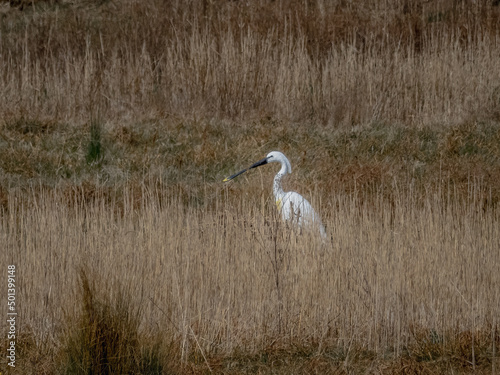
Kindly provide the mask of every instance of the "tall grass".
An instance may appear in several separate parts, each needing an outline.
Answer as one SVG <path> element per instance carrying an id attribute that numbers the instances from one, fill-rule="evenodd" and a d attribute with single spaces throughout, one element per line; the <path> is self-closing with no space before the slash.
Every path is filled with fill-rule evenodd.
<path id="1" fill-rule="evenodd" d="M 0 263 L 19 266 L 19 373 L 150 373 L 194 371 L 311 373 L 315 372 L 494 371 L 498 368 L 499 255 L 500 67 L 500 7 L 497 1 L 233 1 L 38 1 L 3 3 L 0 8 Z M 296 233 L 278 220 L 268 198 L 272 168 L 256 171 L 250 179 L 221 187 L 223 177 L 276 148 L 288 154 L 295 169 L 287 184 L 311 199 L 325 221 L 330 238 L 326 246 L 311 233 Z M 5 300 L 6 288 L 0 288 L 0 300 Z"/>
<path id="2" fill-rule="evenodd" d="M 32 365 L 64 370 L 69 354 L 89 349 L 90 344 L 79 347 L 75 336 L 102 321 L 110 331 L 92 330 L 105 342 L 116 338 L 113 348 L 129 355 L 119 363 L 139 364 L 142 358 L 136 348 L 151 348 L 156 336 L 155 363 L 162 360 L 163 368 L 179 369 L 179 363 L 204 369 L 231 369 L 223 358 L 253 355 L 297 348 L 309 358 L 318 356 L 334 367 L 353 369 L 368 360 L 371 364 L 396 363 L 403 357 L 421 366 L 452 366 L 488 369 L 498 365 L 498 359 L 492 351 L 499 343 L 497 328 L 500 296 L 498 212 L 478 209 L 474 202 L 445 202 L 433 195 L 422 201 L 404 195 L 395 206 L 381 198 L 375 207 L 359 205 L 355 196 L 337 195 L 329 203 L 337 209 L 323 213 L 331 240 L 326 245 L 316 236 L 307 232 L 300 235 L 282 224 L 267 203 L 254 200 L 230 203 L 221 197 L 203 209 L 186 208 L 171 190 L 145 190 L 138 196 L 128 195 L 107 203 L 100 197 L 82 205 L 77 191 L 70 201 L 56 189 L 31 197 L 19 195 L 11 201 L 0 223 L 0 235 L 3 246 L 2 265 L 17 264 L 19 281 L 18 301 L 22 320 L 20 332 L 31 332 L 40 350 L 49 348 L 55 361 L 38 358 Z M 127 326 L 132 339 L 127 350 L 120 338 Z M 89 322 L 90 311 L 102 319 Z M 89 323 L 78 326 L 78 315 Z M 26 370 L 30 365 L 25 357 L 22 365 Z"/>
<path id="3" fill-rule="evenodd" d="M 479 116 L 484 120 L 499 119 L 500 58 L 498 41 L 499 7 L 491 2 L 417 1 L 354 2 L 306 1 L 277 2 L 255 1 L 245 3 L 221 1 L 195 1 L 187 5 L 176 2 L 155 1 L 140 5 L 132 1 L 95 3 L 78 1 L 75 5 L 51 6 L 40 3 L 21 12 L 11 10 L 4 20 L 0 50 L 0 111 L 11 116 L 22 114 L 43 118 L 50 117 L 80 123 L 88 118 L 89 111 L 99 109 L 114 121 L 165 116 L 188 118 L 275 118 L 321 124 L 333 128 L 383 121 L 411 124 L 457 124 Z"/>

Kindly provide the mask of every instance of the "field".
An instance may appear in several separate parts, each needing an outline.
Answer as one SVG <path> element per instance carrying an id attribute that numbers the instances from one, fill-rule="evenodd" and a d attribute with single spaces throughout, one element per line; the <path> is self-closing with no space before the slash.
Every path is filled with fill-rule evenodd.
<path id="1" fill-rule="evenodd" d="M 8 318 L 8 267 L 15 264 L 15 369 L 4 354 L 0 359 L 1 374 L 112 374 L 223 373 L 227 374 L 432 373 L 499 373 L 500 272 L 500 4 L 496 1 L 297 1 L 59 1 L 0 2 L 0 264 L 4 281 L 0 293 L 4 323 Z M 277 165 L 263 166 L 225 184 L 221 180 L 265 156 L 272 149 L 286 153 L 294 172 L 284 180 L 286 190 L 297 190 L 314 204 L 325 224 L 329 239 L 324 242 L 313 232 L 298 232 L 278 219 L 271 188 Z M 10 325 L 1 326 L 0 351 L 8 354 Z"/>

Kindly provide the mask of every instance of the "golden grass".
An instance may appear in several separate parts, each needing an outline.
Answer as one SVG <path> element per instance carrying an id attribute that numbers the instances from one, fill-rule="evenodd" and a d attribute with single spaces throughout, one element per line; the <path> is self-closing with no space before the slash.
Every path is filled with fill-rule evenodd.
<path id="1" fill-rule="evenodd" d="M 224 198 L 217 198 L 212 207 L 187 208 L 168 190 L 144 190 L 138 199 L 139 207 L 134 209 L 134 196 L 125 194 L 121 202 L 98 198 L 86 204 L 69 204 L 58 189 L 32 196 L 16 195 L 1 219 L 2 267 L 12 263 L 17 264 L 19 314 L 22 319 L 20 332 L 33 335 L 32 352 L 48 350 L 51 355 L 29 363 L 27 358 L 18 358 L 25 370 L 46 366 L 49 372 L 60 366 L 70 366 L 64 360 L 80 316 L 87 310 L 84 300 L 95 298 L 95 304 L 137 320 L 131 334 L 144 346 L 160 335 L 158 361 L 170 358 L 163 366 L 193 366 L 201 371 L 208 368 L 231 372 L 231 360 L 243 367 L 244 358 L 298 348 L 304 357 L 300 367 L 316 358 L 330 369 L 358 370 L 367 364 L 378 367 L 398 364 L 401 357 L 416 365 L 420 362 L 438 366 L 489 370 L 499 365 L 494 349 L 499 343 L 497 328 L 500 294 L 498 212 L 478 209 L 474 202 L 444 202 L 430 195 L 424 202 L 408 196 L 391 206 L 382 197 L 376 206 L 360 208 L 356 197 L 339 194 L 328 202 L 336 210 L 323 213 L 331 240 L 326 246 L 313 234 L 298 235 L 281 224 L 266 203 L 257 199 L 231 204 Z M 259 363 L 261 359 L 246 360 Z"/>
<path id="2" fill-rule="evenodd" d="M 296 1 L 284 2 L 255 1 L 247 3 L 220 1 L 195 1 L 186 6 L 173 2 L 154 1 L 139 5 L 131 1 L 119 2 L 62 4 L 58 6 L 36 5 L 22 12 L 5 10 L 5 30 L 0 49 L 0 111 L 9 117 L 22 115 L 71 121 L 76 125 L 88 120 L 90 112 L 99 113 L 116 122 L 127 122 L 154 117 L 259 119 L 268 117 L 297 122 L 318 123 L 333 128 L 384 121 L 415 125 L 442 124 L 451 125 L 478 118 L 499 120 L 500 55 L 498 22 L 500 11 L 492 2 L 464 2 L 459 5 L 450 0 L 424 2 L 353 2 L 346 4 L 321 1 L 313 3 Z"/>
<path id="3" fill-rule="evenodd" d="M 500 147 L 500 7 L 497 1 L 235 1 L 38 1 L 7 2 L 0 5 L 0 220 L 1 268 L 15 262 L 19 271 L 19 373 L 184 373 L 223 372 L 227 373 L 496 372 L 498 368 L 499 255 Z M 278 221 L 269 198 L 273 168 L 262 168 L 226 186 L 221 179 L 257 160 L 276 148 L 289 156 L 295 173 L 284 184 L 311 199 L 323 218 L 331 238 L 327 246 L 309 233 L 295 234 Z M 5 301 L 6 288 L 0 288 L 0 300 Z"/>

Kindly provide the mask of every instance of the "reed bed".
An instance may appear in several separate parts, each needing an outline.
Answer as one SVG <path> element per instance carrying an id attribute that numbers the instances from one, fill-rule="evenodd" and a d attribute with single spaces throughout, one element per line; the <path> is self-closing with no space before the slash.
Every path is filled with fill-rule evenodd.
<path id="1" fill-rule="evenodd" d="M 10 11 L 5 18 L 0 47 L 0 111 L 16 118 L 20 116 L 75 122 L 88 121 L 89 113 L 99 113 L 117 123 L 155 117 L 257 119 L 270 117 L 294 122 L 319 123 L 330 128 L 347 127 L 379 121 L 412 125 L 456 125 L 472 119 L 499 120 L 500 55 L 498 21 L 500 12 L 494 2 L 456 2 L 448 0 L 426 2 L 339 2 L 317 1 L 266 2 L 195 1 L 188 4 L 156 1 L 139 5 L 132 1 L 92 3 L 84 1 L 49 7 L 40 1 L 22 12 Z"/>
<path id="2" fill-rule="evenodd" d="M 49 357 L 31 359 L 33 368 L 62 371 L 70 366 L 71 351 L 84 350 L 74 343 L 89 299 L 99 306 L 105 305 L 117 314 L 111 321 L 133 315 L 139 349 L 156 339 L 158 361 L 180 371 L 186 366 L 206 370 L 231 371 L 230 362 L 261 353 L 300 347 L 313 358 L 321 358 L 333 369 L 360 371 L 367 363 L 380 369 L 403 358 L 447 366 L 489 370 L 499 365 L 495 352 L 499 338 L 497 330 L 500 295 L 498 212 L 480 210 L 473 202 L 445 202 L 433 195 L 421 202 L 405 195 L 395 206 L 381 199 L 375 206 L 362 207 L 355 197 L 340 194 L 330 198 L 335 211 L 323 212 L 330 239 L 324 244 L 316 233 L 300 233 L 282 224 L 266 201 L 243 201 L 231 203 L 225 198 L 217 198 L 212 206 L 198 209 L 188 208 L 170 191 L 144 189 L 139 197 L 125 194 L 123 199 L 105 202 L 101 197 L 82 205 L 76 190 L 70 202 L 57 190 L 31 196 L 17 195 L 1 219 L 2 265 L 17 264 L 18 270 L 20 331 L 33 338 L 35 350 L 51 353 Z M 25 371 L 31 368 L 26 359 L 21 359 Z M 133 351 L 127 358 L 139 355 Z"/>
<path id="3" fill-rule="evenodd" d="M 303 373 L 498 372 L 499 256 L 500 146 L 500 7 L 497 1 L 298 1 L 159 1 L 21 1 L 0 3 L 0 266 L 18 266 L 18 373 L 54 374 L 95 373 Z M 269 198 L 273 168 L 263 169 L 223 187 L 222 178 L 277 149 L 287 154 L 295 170 L 285 184 L 308 198 L 319 211 L 330 235 L 326 242 L 281 223 Z M 6 289 L 0 287 L 0 300 L 6 301 Z"/>

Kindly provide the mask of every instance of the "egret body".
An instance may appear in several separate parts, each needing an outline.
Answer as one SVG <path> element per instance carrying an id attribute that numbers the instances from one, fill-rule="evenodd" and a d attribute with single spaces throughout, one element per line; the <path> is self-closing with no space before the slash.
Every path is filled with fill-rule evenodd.
<path id="1" fill-rule="evenodd" d="M 314 210 L 310 203 L 306 199 L 296 192 L 284 192 L 281 181 L 282 177 L 287 174 L 291 173 L 291 165 L 289 161 L 283 153 L 276 151 L 272 151 L 263 159 L 255 163 L 248 168 L 241 171 L 225 179 L 224 182 L 231 180 L 250 169 L 270 163 L 276 162 L 281 164 L 281 168 L 274 178 L 273 187 L 273 192 L 278 210 L 281 214 L 283 220 L 295 223 L 300 227 L 318 227 L 322 238 L 326 238 L 326 234 L 325 229 L 318 214 Z"/>

